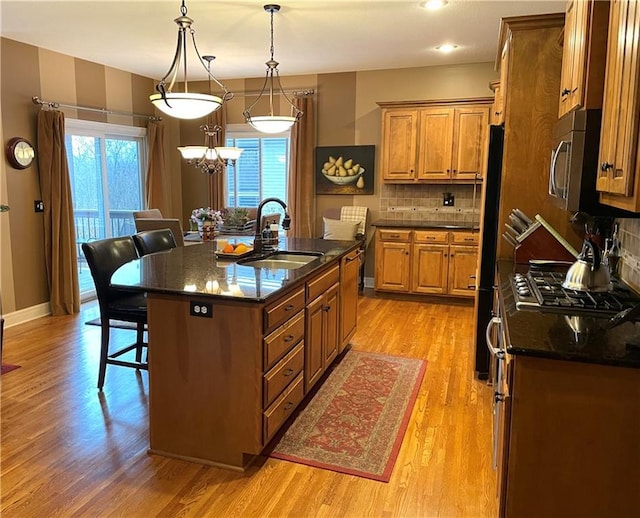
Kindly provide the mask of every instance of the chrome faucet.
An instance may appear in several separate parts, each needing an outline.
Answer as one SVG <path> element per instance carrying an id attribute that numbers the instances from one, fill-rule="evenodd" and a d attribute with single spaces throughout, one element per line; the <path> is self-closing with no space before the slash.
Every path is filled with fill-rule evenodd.
<path id="1" fill-rule="evenodd" d="M 258 205 L 256 217 L 256 232 L 254 238 L 254 252 L 259 253 L 263 252 L 262 227 L 261 229 L 262 212 L 263 206 L 270 202 L 275 202 L 280 204 L 284 210 L 285 214 L 282 224 L 282 228 L 287 231 L 290 227 L 291 219 L 288 213 L 286 204 L 278 198 L 274 197 L 263 199 Z"/>

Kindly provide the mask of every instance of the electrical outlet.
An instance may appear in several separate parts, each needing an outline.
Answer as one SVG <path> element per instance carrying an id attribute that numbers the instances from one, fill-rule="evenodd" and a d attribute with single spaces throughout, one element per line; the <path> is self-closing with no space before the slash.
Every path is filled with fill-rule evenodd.
<path id="1" fill-rule="evenodd" d="M 198 302 L 190 301 L 190 315 L 193 316 L 208 318 L 212 318 L 212 303 L 202 303 Z"/>
<path id="2" fill-rule="evenodd" d="M 455 204 L 455 196 L 451 193 L 443 193 L 443 206 L 453 207 Z"/>
<path id="3" fill-rule="evenodd" d="M 34 203 L 34 210 L 37 214 L 38 213 L 44 212 L 44 204 L 42 200 L 35 200 Z"/>

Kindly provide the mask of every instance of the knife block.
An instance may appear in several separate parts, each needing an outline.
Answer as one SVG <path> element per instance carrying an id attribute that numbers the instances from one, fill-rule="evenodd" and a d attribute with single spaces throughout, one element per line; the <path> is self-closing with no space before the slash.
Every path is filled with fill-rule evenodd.
<path id="1" fill-rule="evenodd" d="M 528 264 L 531 259 L 543 260 L 566 261 L 574 262 L 577 258 L 542 225 L 538 225 L 532 232 L 528 232 L 514 250 L 514 262 L 517 264 Z"/>

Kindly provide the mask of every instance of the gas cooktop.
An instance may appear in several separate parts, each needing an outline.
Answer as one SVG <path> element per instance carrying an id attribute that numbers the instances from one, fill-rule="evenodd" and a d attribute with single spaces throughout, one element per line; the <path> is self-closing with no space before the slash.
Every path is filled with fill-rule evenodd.
<path id="1" fill-rule="evenodd" d="M 599 316 L 610 316 L 640 303 L 640 296 L 635 293 L 622 283 L 614 279 L 612 283 L 612 290 L 608 292 L 584 292 L 563 288 L 562 283 L 565 278 L 565 273 L 548 271 L 530 270 L 527 274 L 516 273 L 511 280 L 517 308 L 569 314 L 579 314 Z"/>

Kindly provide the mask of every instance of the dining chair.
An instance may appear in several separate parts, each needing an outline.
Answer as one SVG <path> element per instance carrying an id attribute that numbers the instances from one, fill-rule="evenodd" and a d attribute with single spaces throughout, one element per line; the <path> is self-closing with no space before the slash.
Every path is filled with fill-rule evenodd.
<path id="1" fill-rule="evenodd" d="M 164 217 L 159 209 L 155 208 L 150 209 L 137 211 L 133 211 L 133 216 L 134 220 L 144 218 L 162 218 Z"/>
<path id="2" fill-rule="evenodd" d="M 176 246 L 184 246 L 184 233 L 179 219 L 175 218 L 140 218 L 135 220 L 136 230 L 137 232 L 161 229 L 170 229 L 172 232 Z"/>
<path id="3" fill-rule="evenodd" d="M 172 230 L 168 229 L 162 229 L 143 231 L 137 233 L 132 236 L 136 248 L 140 257 L 150 254 L 171 249 L 177 247 Z"/>
<path id="4" fill-rule="evenodd" d="M 119 267 L 130 261 L 139 258 L 132 236 L 121 236 L 88 242 L 81 245 L 94 281 L 100 310 L 101 332 L 101 344 L 98 383 L 98 389 L 102 390 L 104 383 L 107 365 L 116 365 L 148 370 L 147 358 L 143 361 L 143 348 L 148 347 L 144 340 L 144 332 L 147 321 L 147 303 L 146 294 L 140 293 L 136 294 L 111 287 L 110 283 L 112 275 Z M 110 331 L 110 319 L 136 323 L 136 342 L 110 353 L 109 349 Z M 119 358 L 124 354 L 135 349 L 135 362 Z"/>
<path id="5" fill-rule="evenodd" d="M 367 233 L 369 226 L 369 211 L 368 207 L 358 206 L 344 206 L 328 208 L 323 211 L 323 239 L 352 239 L 360 242 L 360 249 L 362 253 L 360 257 L 359 285 L 359 289 L 362 293 L 364 286 L 365 262 L 368 243 Z M 350 223 L 354 225 L 347 225 Z"/>

